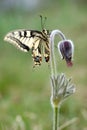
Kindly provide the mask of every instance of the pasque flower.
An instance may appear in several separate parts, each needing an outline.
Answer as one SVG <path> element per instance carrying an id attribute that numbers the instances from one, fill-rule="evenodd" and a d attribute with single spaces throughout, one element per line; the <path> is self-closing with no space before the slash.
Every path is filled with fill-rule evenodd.
<path id="1" fill-rule="evenodd" d="M 56 35 L 60 36 L 62 40 L 59 42 L 58 43 L 58 50 L 61 56 L 61 58 L 65 59 L 68 66 L 72 66 L 72 61 L 74 50 L 74 46 L 72 41 L 71 40 L 67 40 L 64 34 L 59 30 L 54 30 L 51 32 L 50 39 L 50 46 L 51 54 L 50 59 L 51 57 L 50 61 L 51 69 L 51 80 L 52 90 L 51 103 L 55 105 L 56 103 L 56 106 L 63 100 L 67 97 L 71 95 L 75 92 L 75 87 L 70 81 L 70 79 L 67 79 L 65 75 L 66 74 L 59 74 L 57 71 L 56 62 L 56 58 L 58 57 L 55 57 L 54 48 L 54 41 L 55 35 Z"/>
<path id="2" fill-rule="evenodd" d="M 58 45 L 58 49 L 60 54 L 63 60 L 64 59 L 65 59 L 68 66 L 72 66 L 73 65 L 72 60 L 73 56 L 74 48 L 73 42 L 70 40 L 63 40 L 59 42 Z"/>
<path id="3" fill-rule="evenodd" d="M 74 84 L 71 83 L 71 79 L 69 78 L 68 80 L 64 73 L 59 74 L 57 70 L 58 68 L 56 63 L 57 55 L 55 55 L 54 48 L 54 43 L 55 35 L 61 36 L 60 37 L 62 40 L 58 43 L 57 47 L 58 45 L 58 50 L 62 58 L 65 59 L 66 62 L 68 66 L 72 66 L 72 60 L 73 56 L 74 48 L 73 42 L 71 40 L 67 40 L 64 34 L 59 30 L 54 30 L 51 32 L 50 39 L 50 62 L 51 74 L 50 78 L 51 76 L 51 87 L 52 91 L 51 92 L 51 102 L 53 109 L 53 130 L 58 130 L 59 126 L 59 111 L 61 104 L 64 100 L 65 99 L 74 93 L 75 93 L 75 88 Z"/>

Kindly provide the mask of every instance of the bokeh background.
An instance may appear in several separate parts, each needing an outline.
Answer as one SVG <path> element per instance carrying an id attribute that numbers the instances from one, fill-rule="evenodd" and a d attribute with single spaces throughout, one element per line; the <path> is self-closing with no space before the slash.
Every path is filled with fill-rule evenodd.
<path id="1" fill-rule="evenodd" d="M 66 73 L 67 77 L 72 77 L 73 82 L 76 86 L 76 93 L 65 101 L 61 107 L 60 114 L 60 126 L 71 120 L 76 119 L 72 124 L 62 130 L 87 130 L 87 1 L 85 0 L 32 0 L 0 0 L 0 130 L 43 130 L 47 129 L 48 130 L 52 129 L 52 110 L 50 102 L 51 91 L 50 90 L 50 74 L 49 76 L 50 70 L 48 65 L 44 61 L 41 66 L 33 69 L 33 62 L 31 56 L 31 52 L 27 53 L 23 53 L 10 44 L 3 41 L 3 39 L 6 33 L 12 30 L 19 29 L 30 29 L 41 30 L 41 24 L 39 16 L 41 14 L 47 17 L 46 25 L 46 29 L 52 30 L 55 29 L 59 29 L 65 34 L 67 38 L 72 39 L 75 45 L 74 64 L 72 68 L 67 68 L 65 61 L 60 60 L 58 53 L 55 55 L 58 56 L 58 68 L 59 72 L 63 72 Z"/>

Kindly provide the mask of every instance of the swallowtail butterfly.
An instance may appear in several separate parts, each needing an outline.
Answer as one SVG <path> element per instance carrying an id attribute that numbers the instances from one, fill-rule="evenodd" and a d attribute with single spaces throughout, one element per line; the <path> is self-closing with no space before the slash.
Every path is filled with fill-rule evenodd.
<path id="1" fill-rule="evenodd" d="M 14 45 L 19 49 L 25 52 L 28 52 L 30 49 L 32 53 L 32 57 L 34 62 L 34 66 L 37 65 L 41 65 L 42 60 L 42 56 L 44 56 L 46 62 L 49 62 L 50 55 L 49 42 L 49 38 L 50 34 L 48 30 L 44 29 L 44 25 L 46 20 L 46 16 L 43 23 L 43 20 L 41 15 L 40 18 L 41 16 L 41 21 L 42 31 L 34 30 L 29 30 L 23 29 L 17 30 L 7 33 L 7 34 L 4 39 L 6 41 Z"/>

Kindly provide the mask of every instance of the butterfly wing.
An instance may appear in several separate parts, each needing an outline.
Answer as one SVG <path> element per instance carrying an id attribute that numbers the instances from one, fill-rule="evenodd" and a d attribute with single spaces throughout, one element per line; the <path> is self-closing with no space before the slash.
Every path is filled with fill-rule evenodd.
<path id="1" fill-rule="evenodd" d="M 34 63 L 34 65 L 41 65 L 42 59 L 42 53 L 41 49 L 41 45 L 40 43 L 37 49 L 32 49 L 32 55 Z M 34 66 L 33 65 L 33 67 L 34 67 Z"/>
<path id="2" fill-rule="evenodd" d="M 19 30 L 11 32 L 10 32 L 5 36 L 4 40 L 14 45 L 19 49 L 25 52 L 27 52 L 34 47 L 36 50 L 37 46 L 38 48 L 39 42 L 36 41 L 39 41 L 41 39 L 42 35 L 43 34 L 39 31 L 31 30 Z"/>
<path id="3" fill-rule="evenodd" d="M 45 46 L 44 51 L 44 57 L 46 62 L 49 62 L 50 56 L 50 52 Z"/>

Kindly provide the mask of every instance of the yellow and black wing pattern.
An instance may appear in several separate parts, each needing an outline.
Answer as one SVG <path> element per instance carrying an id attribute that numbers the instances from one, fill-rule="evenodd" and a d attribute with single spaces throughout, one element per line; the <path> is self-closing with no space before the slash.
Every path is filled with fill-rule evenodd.
<path id="1" fill-rule="evenodd" d="M 32 53 L 32 57 L 35 65 L 41 65 L 42 59 L 42 55 L 44 55 L 46 63 L 47 61 L 48 63 L 50 55 L 49 42 L 49 36 L 50 36 L 48 31 L 44 29 L 45 30 L 39 31 L 35 30 L 31 30 L 19 29 L 21 30 L 16 30 L 8 33 L 5 37 L 4 40 L 14 45 L 19 49 L 25 52 L 28 52 L 30 49 Z"/>

